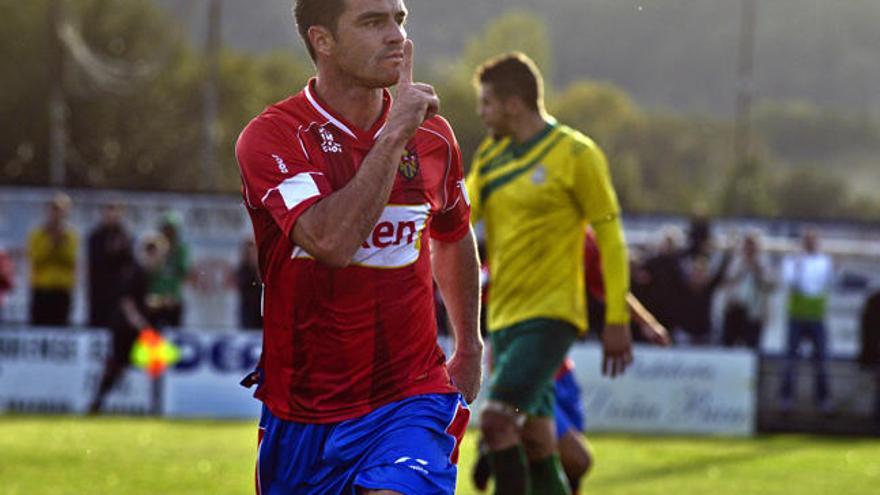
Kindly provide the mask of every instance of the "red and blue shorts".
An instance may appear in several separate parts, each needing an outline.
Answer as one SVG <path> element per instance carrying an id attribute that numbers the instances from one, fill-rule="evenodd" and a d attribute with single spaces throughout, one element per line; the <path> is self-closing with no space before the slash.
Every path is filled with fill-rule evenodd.
<path id="1" fill-rule="evenodd" d="M 470 412 L 460 394 L 429 394 L 416 396 L 383 406 L 361 417 L 333 424 L 311 424 L 286 421 L 275 416 L 264 406 L 260 423 L 256 481 L 257 495 L 356 495 L 359 489 L 392 490 L 407 495 L 451 495 L 455 491 L 459 445 L 468 423 Z"/>
<path id="2" fill-rule="evenodd" d="M 569 370 L 567 372 L 558 377 L 555 381 L 555 401 L 554 416 L 557 432 L 557 438 L 560 438 L 570 431 L 581 433 L 585 431 L 585 411 L 583 402 L 581 396 L 581 388 L 577 382 L 573 371 Z"/>

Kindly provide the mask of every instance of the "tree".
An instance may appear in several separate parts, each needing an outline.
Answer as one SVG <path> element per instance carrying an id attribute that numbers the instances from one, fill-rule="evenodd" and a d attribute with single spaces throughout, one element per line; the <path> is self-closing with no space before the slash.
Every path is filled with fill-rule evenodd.
<path id="1" fill-rule="evenodd" d="M 150 0 L 60 0 L 65 8 L 63 36 L 66 62 L 63 81 L 64 99 L 67 109 L 67 186 L 163 190 L 201 190 L 202 91 L 208 67 L 174 21 Z M 48 132 L 47 105 L 50 77 L 45 61 L 49 35 L 46 25 L 49 0 L 33 0 L 0 12 L 2 56 L 0 65 L 11 90 L 0 93 L 0 112 L 14 117 L 0 123 L 5 138 L 0 145 L 0 170 L 6 183 L 43 185 L 48 183 Z M 306 63 L 278 53 L 254 57 L 224 51 L 221 57 L 220 84 L 221 104 L 218 129 L 221 142 L 216 167 L 218 191 L 237 191 L 239 179 L 234 156 L 234 142 L 242 127 L 265 106 L 299 90 L 308 74 Z"/>
<path id="2" fill-rule="evenodd" d="M 617 146 L 625 130 L 633 121 L 644 117 L 630 97 L 620 89 L 609 84 L 589 81 L 580 81 L 570 85 L 563 91 L 552 98 L 548 105 L 550 110 L 559 120 L 588 134 L 605 148 Z"/>
<path id="3" fill-rule="evenodd" d="M 722 214 L 734 216 L 771 216 L 775 214 L 777 206 L 772 195 L 773 180 L 767 172 L 765 165 L 760 159 L 753 157 L 732 168 L 731 172 L 719 195 L 718 210 Z"/>
<path id="4" fill-rule="evenodd" d="M 220 66 L 220 86 L 219 90 L 221 106 L 220 112 L 218 158 L 218 172 L 217 183 L 222 191 L 237 191 L 240 186 L 240 178 L 234 150 L 236 139 L 246 124 L 267 106 L 294 94 L 304 87 L 312 72 L 310 63 L 302 59 L 297 59 L 287 52 L 274 52 L 256 57 L 227 51 L 222 54 Z"/>
<path id="5" fill-rule="evenodd" d="M 3 183 L 35 183 L 48 180 L 48 171 L 46 166 L 48 143 L 48 119 L 47 100 L 49 92 L 49 69 L 44 57 L 48 50 L 48 38 L 46 24 L 48 13 L 48 4 L 46 0 L 32 0 L 25 2 L 0 2 L 0 71 L 3 75 L 3 89 L 0 93 L 0 130 L 4 138 L 0 141 L 0 174 Z"/>
<path id="6" fill-rule="evenodd" d="M 807 218 L 840 218 L 847 212 L 850 206 L 850 200 L 847 188 L 842 179 L 828 174 L 824 174 L 818 170 L 806 167 L 800 167 L 791 170 L 777 183 L 773 192 L 777 202 L 780 215 L 784 217 Z"/>
<path id="7" fill-rule="evenodd" d="M 528 12 L 522 11 L 513 11 L 504 14 L 489 22 L 481 35 L 472 38 L 467 42 L 457 69 L 458 77 L 469 79 L 477 67 L 489 59 L 510 51 L 520 51 L 532 58 L 544 76 L 547 87 L 553 87 L 549 80 L 553 70 L 552 55 L 552 48 L 546 25 L 543 20 Z"/>

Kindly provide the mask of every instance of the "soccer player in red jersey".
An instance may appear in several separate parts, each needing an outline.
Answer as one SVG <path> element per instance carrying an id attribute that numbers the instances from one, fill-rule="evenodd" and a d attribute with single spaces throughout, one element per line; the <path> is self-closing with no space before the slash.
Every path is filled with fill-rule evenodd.
<path id="1" fill-rule="evenodd" d="M 257 464 L 257 492 L 276 494 L 453 494 L 459 443 L 470 414 L 465 403 L 474 399 L 479 389 L 482 343 L 478 331 L 478 266 L 459 149 L 449 124 L 436 114 L 439 102 L 432 86 L 412 81 L 412 45 L 403 26 L 407 13 L 402 0 L 296 0 L 293 15 L 318 72 L 301 92 L 268 108 L 245 127 L 236 146 L 245 203 L 253 225 L 264 287 L 264 339 L 262 361 L 252 380 L 260 384 L 255 394 L 264 404 Z M 438 282 L 453 324 L 457 347 L 448 363 L 436 342 L 432 278 Z M 386 88 L 397 84 L 394 101 Z"/>

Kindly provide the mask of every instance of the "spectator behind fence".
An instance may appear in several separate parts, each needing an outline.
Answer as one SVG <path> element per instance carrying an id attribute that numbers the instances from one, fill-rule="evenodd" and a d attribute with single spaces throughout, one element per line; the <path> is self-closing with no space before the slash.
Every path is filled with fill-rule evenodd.
<path id="1" fill-rule="evenodd" d="M 709 345 L 711 337 L 712 320 L 711 316 L 712 302 L 716 291 L 720 286 L 724 278 L 731 258 L 730 250 L 725 250 L 719 266 L 712 270 L 710 257 L 701 250 L 684 259 L 686 276 L 684 297 L 681 304 L 682 312 L 679 318 L 688 341 L 691 345 Z"/>
<path id="2" fill-rule="evenodd" d="M 634 292 L 647 308 L 658 320 L 662 325 L 671 331 L 681 327 L 683 299 L 685 292 L 685 284 L 681 265 L 683 232 L 675 226 L 666 226 L 662 230 L 655 254 L 648 258 L 634 276 L 636 283 Z"/>
<path id="3" fill-rule="evenodd" d="M 873 369 L 875 377 L 875 397 L 874 416 L 876 427 L 880 430 L 880 288 L 877 288 L 866 300 L 862 314 L 860 327 L 861 337 L 861 347 L 860 362 L 866 369 Z"/>
<path id="4" fill-rule="evenodd" d="M 711 322 L 711 304 L 712 296 L 720 283 L 717 279 L 725 267 L 711 271 L 712 244 L 710 219 L 701 214 L 691 216 L 686 237 L 687 246 L 682 246 L 683 233 L 676 226 L 663 227 L 655 255 L 647 259 L 634 278 L 637 284 L 636 293 L 644 297 L 643 302 L 647 310 L 654 314 L 660 324 L 671 331 L 678 342 L 683 341 L 698 345 L 709 343 Z"/>
<path id="5" fill-rule="evenodd" d="M 781 393 L 781 407 L 783 411 L 791 410 L 796 389 L 795 375 L 800 345 L 805 338 L 812 342 L 812 359 L 815 372 L 815 400 L 820 412 L 829 413 L 831 409 L 830 394 L 826 366 L 828 342 L 825 324 L 826 310 L 834 269 L 831 257 L 819 251 L 819 237 L 814 230 L 808 229 L 803 233 L 802 240 L 803 251 L 787 257 L 783 263 L 783 281 L 789 291 L 789 320 L 786 353 L 787 359 Z"/>
<path id="6" fill-rule="evenodd" d="M 119 292 L 114 306 L 110 308 L 109 326 L 111 338 L 111 348 L 106 360 L 101 381 L 88 409 L 89 414 L 98 413 L 102 407 L 104 399 L 118 381 L 129 364 L 131 351 L 140 331 L 152 327 L 154 322 L 150 316 L 148 288 L 149 280 L 148 273 L 157 269 L 159 264 L 164 262 L 164 258 L 167 247 L 164 237 L 153 234 L 145 237 L 139 254 L 141 259 L 137 260 L 128 243 L 118 255 L 122 262 L 120 269 L 112 274 L 112 282 Z"/>
<path id="7" fill-rule="evenodd" d="M 155 324 L 161 326 L 180 327 L 184 308 L 182 293 L 183 287 L 189 272 L 189 250 L 187 245 L 182 242 L 180 228 L 182 223 L 178 214 L 168 213 L 163 218 L 160 224 L 160 231 L 167 243 L 168 250 L 163 263 L 150 272 L 150 292 L 151 307 L 154 312 Z"/>
<path id="8" fill-rule="evenodd" d="M 119 299 L 118 274 L 131 259 L 131 239 L 122 221 L 124 207 L 117 203 L 109 203 L 102 206 L 100 223 L 90 232 L 88 239 L 88 283 L 89 325 L 93 327 L 108 327 Z"/>
<path id="9" fill-rule="evenodd" d="M 169 245 L 165 236 L 155 232 L 150 232 L 143 237 L 142 248 L 139 253 L 138 264 L 143 269 L 146 280 L 145 310 L 147 319 L 157 328 L 162 328 L 170 326 L 168 314 L 167 296 L 165 292 L 155 291 L 156 280 L 161 277 L 168 264 Z"/>
<path id="10" fill-rule="evenodd" d="M 75 284 L 76 263 L 78 244 L 77 234 L 65 223 L 71 204 L 70 197 L 63 193 L 57 193 L 48 204 L 46 212 L 47 216 L 45 223 L 32 231 L 28 239 L 27 254 L 31 264 L 31 290 L 30 313 L 31 325 L 64 326 L 69 324 L 72 291 Z"/>
<path id="11" fill-rule="evenodd" d="M 242 329 L 262 329 L 262 296 L 263 286 L 260 278 L 256 245 L 253 239 L 248 238 L 242 243 L 239 263 L 236 269 L 236 285 L 239 296 L 239 324 Z"/>
<path id="12" fill-rule="evenodd" d="M 14 264 L 10 256 L 4 247 L 0 246 L 0 322 L 3 322 L 5 318 L 5 311 L 7 299 L 7 295 L 13 290 L 15 285 Z"/>
<path id="13" fill-rule="evenodd" d="M 867 297 L 862 311 L 860 328 L 861 344 L 860 363 L 864 366 L 880 366 L 880 288 L 878 288 Z"/>
<path id="14" fill-rule="evenodd" d="M 761 250 L 759 233 L 749 233 L 742 240 L 740 250 L 733 260 L 725 281 L 725 304 L 722 337 L 722 343 L 726 346 L 744 345 L 757 350 L 760 344 L 763 327 L 767 317 L 769 292 L 772 287 L 772 280 L 769 265 Z"/>

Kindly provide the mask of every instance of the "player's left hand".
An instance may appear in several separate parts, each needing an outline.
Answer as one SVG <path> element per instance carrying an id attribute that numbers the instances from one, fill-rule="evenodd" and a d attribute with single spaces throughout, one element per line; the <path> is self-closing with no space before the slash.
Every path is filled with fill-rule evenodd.
<path id="1" fill-rule="evenodd" d="M 480 390 L 482 377 L 482 350 L 463 351 L 457 349 L 447 363 L 447 367 L 453 383 L 457 387 L 467 403 L 469 404 L 475 400 Z"/>
<path id="2" fill-rule="evenodd" d="M 602 369 L 603 375 L 609 375 L 613 378 L 624 373 L 625 370 L 633 360 L 632 351 L 632 338 L 628 324 L 607 324 L 603 330 L 602 335 L 603 356 Z"/>

